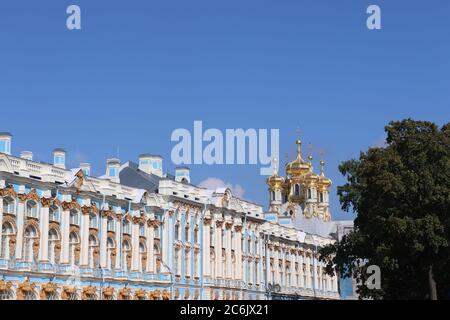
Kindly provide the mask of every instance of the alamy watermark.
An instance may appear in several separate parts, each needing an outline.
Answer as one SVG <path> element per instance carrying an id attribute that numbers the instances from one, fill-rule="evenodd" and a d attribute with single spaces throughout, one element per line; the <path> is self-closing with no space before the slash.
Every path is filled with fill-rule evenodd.
<path id="1" fill-rule="evenodd" d="M 203 131 L 203 121 L 194 121 L 193 134 L 187 129 L 183 128 L 175 129 L 171 135 L 171 142 L 179 142 L 172 148 L 171 157 L 172 162 L 176 165 L 202 164 L 213 165 L 220 165 L 224 164 L 231 165 L 246 165 L 244 164 L 254 165 L 259 164 L 263 166 L 260 170 L 260 175 L 269 175 L 273 173 L 274 167 L 274 159 L 279 159 L 279 129 L 226 129 L 224 134 L 220 129 L 212 128 Z M 269 138 L 270 140 L 270 151 L 269 148 Z"/>

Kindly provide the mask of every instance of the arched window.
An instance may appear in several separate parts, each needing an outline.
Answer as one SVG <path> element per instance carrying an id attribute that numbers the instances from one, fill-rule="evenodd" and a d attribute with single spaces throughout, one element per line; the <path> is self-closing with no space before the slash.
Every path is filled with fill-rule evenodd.
<path id="1" fill-rule="evenodd" d="M 323 192 L 320 192 L 319 195 L 319 202 L 324 202 Z"/>
<path id="2" fill-rule="evenodd" d="M 79 241 L 78 235 L 74 232 L 71 232 L 69 236 L 69 263 L 71 266 L 75 266 L 76 262 L 76 257 L 75 253 L 77 245 L 78 245 Z"/>
<path id="3" fill-rule="evenodd" d="M 70 213 L 70 224 L 75 225 L 79 225 L 79 216 L 77 211 L 73 210 Z"/>
<path id="4" fill-rule="evenodd" d="M 56 262 L 56 256 L 55 249 L 58 239 L 59 241 L 59 236 L 57 231 L 55 229 L 51 229 L 49 230 L 48 239 L 48 257 L 49 261 L 51 264 L 55 264 Z"/>
<path id="5" fill-rule="evenodd" d="M 38 213 L 38 208 L 37 203 L 31 200 L 27 202 L 26 209 L 26 213 L 27 217 L 34 217 L 36 218 L 38 216 L 37 211 Z"/>
<path id="6" fill-rule="evenodd" d="M 59 211 L 58 207 L 54 206 L 50 206 L 49 211 L 49 221 L 59 222 Z"/>
<path id="7" fill-rule="evenodd" d="M 13 227 L 10 222 L 5 222 L 2 226 L 2 236 L 1 243 L 2 243 L 1 247 L 0 258 L 2 259 L 6 259 L 8 260 L 12 258 L 14 254 L 14 252 L 10 252 L 10 246 L 9 246 L 11 238 L 14 236 L 15 232 Z"/>
<path id="8" fill-rule="evenodd" d="M 276 200 L 275 196 L 275 192 L 273 191 L 271 191 L 271 200 L 274 201 Z"/>
<path id="9" fill-rule="evenodd" d="M 90 235 L 89 238 L 89 244 L 88 261 L 88 265 L 91 269 L 92 268 L 96 267 L 96 263 L 94 255 L 95 250 L 98 245 L 98 243 L 97 239 L 94 235 Z"/>
<path id="10" fill-rule="evenodd" d="M 34 242 L 37 238 L 37 233 L 36 229 L 32 226 L 28 226 L 25 230 L 24 234 L 23 249 L 23 257 L 24 261 L 29 262 L 33 262 L 33 246 Z"/>
<path id="11" fill-rule="evenodd" d="M 309 200 L 310 199 L 312 198 L 312 191 L 309 187 L 307 190 L 307 194 Z"/>
<path id="12" fill-rule="evenodd" d="M 141 272 L 145 271 L 145 267 L 144 263 L 146 256 L 146 248 L 144 244 L 145 243 L 140 242 L 139 245 L 139 268 L 140 272 Z"/>
<path id="13" fill-rule="evenodd" d="M 156 243 L 154 246 L 154 255 L 153 260 L 154 258 L 154 264 L 156 272 L 156 273 L 160 273 L 160 249 L 158 245 Z"/>
<path id="14" fill-rule="evenodd" d="M 15 212 L 15 203 L 13 199 L 9 197 L 5 197 L 3 200 L 3 213 L 14 214 Z"/>
<path id="15" fill-rule="evenodd" d="M 297 184 L 295 184 L 295 195 L 298 196 L 300 195 L 300 186 Z"/>
<path id="16" fill-rule="evenodd" d="M 122 270 L 128 270 L 128 254 L 129 254 L 131 250 L 131 246 L 129 242 L 130 241 L 124 240 L 122 244 L 122 253 L 121 258 L 122 256 Z"/>
<path id="17" fill-rule="evenodd" d="M 113 266 L 112 265 L 112 255 L 115 248 L 115 243 L 114 241 L 110 236 L 107 240 L 107 268 L 111 270 L 112 270 Z"/>

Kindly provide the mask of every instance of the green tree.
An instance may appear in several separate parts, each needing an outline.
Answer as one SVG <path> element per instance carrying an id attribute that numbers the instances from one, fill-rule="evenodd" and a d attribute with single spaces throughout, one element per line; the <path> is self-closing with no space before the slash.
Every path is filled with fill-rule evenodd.
<path id="1" fill-rule="evenodd" d="M 353 159 L 342 163 L 338 168 L 348 182 L 337 188 L 343 210 L 356 212 L 357 216 L 354 222 L 354 231 L 343 237 L 341 241 L 321 249 L 321 260 L 327 262 L 326 270 L 330 274 L 338 273 L 342 277 L 354 277 L 359 284 L 357 290 L 361 298 L 384 299 L 449 299 L 450 289 L 450 122 L 440 128 L 432 122 L 407 120 L 391 122 L 385 128 L 387 135 L 385 147 L 371 148 L 366 152 L 361 152 L 359 160 Z M 370 288 L 365 284 L 370 274 L 365 273 L 368 265 L 378 265 L 381 271 L 381 289 Z"/>

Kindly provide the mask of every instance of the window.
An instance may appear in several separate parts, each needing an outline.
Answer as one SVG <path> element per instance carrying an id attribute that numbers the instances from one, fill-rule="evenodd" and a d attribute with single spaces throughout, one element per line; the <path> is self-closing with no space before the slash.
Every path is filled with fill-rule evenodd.
<path id="1" fill-rule="evenodd" d="M 324 202 L 323 192 L 320 192 L 319 195 L 319 202 Z"/>
<path id="2" fill-rule="evenodd" d="M 59 236 L 56 230 L 55 229 L 51 229 L 49 230 L 48 239 L 48 258 L 50 263 L 52 264 L 56 263 L 56 257 L 55 248 L 59 239 Z"/>
<path id="3" fill-rule="evenodd" d="M 141 237 L 145 237 L 145 226 L 144 224 L 140 224 L 139 227 L 139 234 Z"/>
<path id="4" fill-rule="evenodd" d="M 112 217 L 108 217 L 107 220 L 107 230 L 110 231 L 114 232 L 115 230 L 115 222 L 113 218 Z"/>
<path id="5" fill-rule="evenodd" d="M 139 268 L 142 273 L 145 269 L 144 263 L 143 262 L 145 261 L 146 251 L 145 245 L 141 242 L 140 244 L 139 242 Z"/>
<path id="6" fill-rule="evenodd" d="M 3 199 L 3 213 L 15 214 L 14 205 L 14 200 L 11 198 L 7 197 Z"/>
<path id="7" fill-rule="evenodd" d="M 113 270 L 112 261 L 112 256 L 113 252 L 115 249 L 115 243 L 114 241 L 110 236 L 107 240 L 107 269 Z"/>
<path id="8" fill-rule="evenodd" d="M 10 248 L 9 244 L 11 239 L 14 235 L 14 231 L 13 227 L 9 222 L 5 222 L 2 226 L 2 232 L 1 245 L 2 243 L 0 254 L 0 258 L 3 259 L 7 259 L 9 260 L 14 254 L 14 252 L 10 252 Z"/>
<path id="9" fill-rule="evenodd" d="M 185 233 L 184 238 L 185 242 L 189 242 L 190 239 L 189 234 L 189 227 L 186 227 L 185 229 Z"/>
<path id="10" fill-rule="evenodd" d="M 271 200 L 273 201 L 277 200 L 275 198 L 275 192 L 273 191 L 271 191 Z"/>
<path id="11" fill-rule="evenodd" d="M 180 230 L 179 224 L 176 224 L 175 227 L 175 231 L 174 229 L 175 235 L 174 233 L 175 239 L 175 240 L 179 240 L 179 228 Z"/>
<path id="12" fill-rule="evenodd" d="M 94 228 L 97 229 L 98 227 L 98 220 L 96 215 L 92 215 L 91 217 L 90 215 L 89 226 L 90 228 Z"/>
<path id="13" fill-rule="evenodd" d="M 311 199 L 312 197 L 312 190 L 310 189 L 308 189 L 307 192 L 308 199 Z"/>
<path id="14" fill-rule="evenodd" d="M 10 153 L 10 142 L 7 140 L 0 140 L 0 152 L 6 153 Z"/>
<path id="15" fill-rule="evenodd" d="M 129 221 L 126 221 L 126 219 L 123 223 L 123 233 L 130 234 L 131 234 L 131 227 Z"/>
<path id="16" fill-rule="evenodd" d="M 27 210 L 26 208 L 27 216 L 30 217 L 37 217 L 37 204 L 33 201 L 28 201 L 27 204 Z"/>
<path id="17" fill-rule="evenodd" d="M 108 173 L 109 177 L 116 177 L 118 174 L 118 168 L 109 168 Z"/>
<path id="18" fill-rule="evenodd" d="M 79 240 L 78 236 L 75 232 L 71 232 L 69 236 L 69 263 L 71 266 L 75 266 L 76 262 L 76 248 L 78 244 Z"/>
<path id="19" fill-rule="evenodd" d="M 37 239 L 37 233 L 36 229 L 32 226 L 28 226 L 25 231 L 24 234 L 23 255 L 24 261 L 29 262 L 33 262 L 33 248 L 34 240 Z"/>
<path id="20" fill-rule="evenodd" d="M 49 221 L 59 222 L 59 211 L 57 207 L 55 206 L 51 206 L 49 209 Z"/>
<path id="21" fill-rule="evenodd" d="M 298 196 L 300 195 L 300 188 L 298 184 L 296 184 L 295 187 L 295 195 Z"/>
<path id="22" fill-rule="evenodd" d="M 95 254 L 94 255 L 97 246 L 98 246 L 97 238 L 95 236 L 91 235 L 89 237 L 89 244 L 88 261 L 88 265 L 91 269 L 92 268 L 96 267 Z"/>
<path id="23" fill-rule="evenodd" d="M 65 157 L 61 155 L 58 155 L 54 157 L 54 164 L 64 164 L 65 162 Z"/>
<path id="24" fill-rule="evenodd" d="M 198 243 L 199 228 L 197 225 L 194 230 L 194 243 Z"/>
<path id="25" fill-rule="evenodd" d="M 154 261 L 154 265 L 156 272 L 156 273 L 160 273 L 160 251 L 159 246 L 155 244 L 154 247 L 154 258 L 153 256 Z"/>
<path id="26" fill-rule="evenodd" d="M 130 243 L 126 240 L 124 240 L 122 244 L 122 270 L 128 270 L 128 255 L 131 251 L 131 247 Z"/>
<path id="27" fill-rule="evenodd" d="M 78 213 L 77 211 L 71 211 L 70 214 L 70 224 L 77 225 L 79 224 Z"/>

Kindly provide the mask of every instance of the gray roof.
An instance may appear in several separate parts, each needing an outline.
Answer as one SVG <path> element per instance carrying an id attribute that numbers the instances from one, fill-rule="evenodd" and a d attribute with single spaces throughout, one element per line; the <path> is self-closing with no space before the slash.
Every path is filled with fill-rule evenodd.
<path id="1" fill-rule="evenodd" d="M 138 169 L 138 165 L 130 160 L 125 167 L 122 168 L 119 174 L 120 182 L 125 185 L 131 187 L 142 189 L 144 189 L 150 192 L 154 192 L 158 189 L 160 177 L 156 175 L 152 174 L 148 174 Z"/>
<path id="2" fill-rule="evenodd" d="M 12 137 L 12 134 L 8 132 L 0 132 L 0 136 L 7 136 Z"/>

